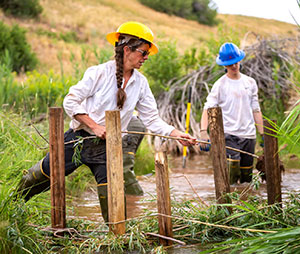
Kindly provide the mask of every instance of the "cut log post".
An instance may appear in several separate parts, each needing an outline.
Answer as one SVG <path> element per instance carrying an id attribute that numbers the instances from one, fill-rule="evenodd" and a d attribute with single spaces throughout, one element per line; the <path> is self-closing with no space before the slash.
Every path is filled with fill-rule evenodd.
<path id="1" fill-rule="evenodd" d="M 230 193 L 229 172 L 227 168 L 227 164 L 225 142 L 224 131 L 222 115 L 222 111 L 220 107 L 214 107 L 208 109 L 208 120 L 210 135 L 211 147 L 212 161 L 214 172 L 214 177 L 216 196 L 217 202 L 222 204 L 231 202 L 225 198 L 224 199 L 224 194 Z"/>
<path id="2" fill-rule="evenodd" d="M 56 107 L 51 107 L 49 110 L 49 126 L 50 156 L 50 172 L 51 200 L 51 218 L 52 228 L 57 228 L 61 229 L 66 227 L 66 217 L 65 194 L 65 170 L 64 147 L 64 130 L 63 109 Z"/>
<path id="3" fill-rule="evenodd" d="M 118 235 L 125 234 L 125 214 L 124 189 L 123 166 L 122 139 L 121 130 L 120 111 L 116 110 L 112 111 L 106 111 L 105 117 L 106 133 L 106 142 L 107 164 L 107 171 L 108 193 L 108 216 L 109 222 L 113 223 L 120 222 L 116 224 L 110 224 L 109 227 L 110 231 Z"/>
<path id="4" fill-rule="evenodd" d="M 282 203 L 281 184 L 281 173 L 279 164 L 278 147 L 278 139 L 273 135 L 277 134 L 272 130 L 274 129 L 268 120 L 264 120 L 264 149 L 265 167 L 267 187 L 268 204 L 270 205 L 276 203 Z M 276 122 L 274 119 L 273 121 L 275 124 Z"/>
<path id="5" fill-rule="evenodd" d="M 156 152 L 155 157 L 156 184 L 157 196 L 157 203 L 158 213 L 167 215 L 171 217 L 171 203 L 170 194 L 169 181 L 168 164 L 166 152 Z M 170 217 L 166 217 L 164 216 L 158 215 L 159 229 L 159 234 L 165 236 L 173 238 L 172 221 Z M 165 246 L 171 246 L 173 241 L 160 238 L 160 243 Z"/>

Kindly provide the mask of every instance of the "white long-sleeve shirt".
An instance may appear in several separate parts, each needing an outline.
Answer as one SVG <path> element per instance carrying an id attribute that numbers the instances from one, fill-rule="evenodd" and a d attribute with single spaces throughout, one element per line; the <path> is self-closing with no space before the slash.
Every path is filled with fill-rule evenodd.
<path id="1" fill-rule="evenodd" d="M 253 112 L 261 111 L 258 100 L 258 88 L 255 80 L 247 75 L 241 74 L 241 78 L 238 80 L 231 80 L 226 74 L 217 80 L 207 98 L 204 108 L 205 109 L 213 107 L 220 106 L 222 110 L 224 130 L 225 133 L 237 136 L 243 138 L 256 139 L 256 130 Z"/>
<path id="2" fill-rule="evenodd" d="M 117 95 L 116 66 L 115 61 L 108 61 L 106 63 L 91 67 L 87 69 L 81 81 L 79 81 L 76 85 L 72 86 L 64 100 L 63 105 L 66 112 L 72 119 L 69 127 L 75 130 L 83 129 L 93 134 L 91 130 L 86 126 L 82 124 L 74 118 L 75 115 L 80 114 L 88 114 L 90 118 L 100 125 L 105 126 L 105 110 L 117 110 L 117 102 L 116 93 Z M 133 73 L 128 82 L 125 88 L 127 98 L 122 110 L 120 111 L 122 131 L 126 130 L 128 124 L 132 116 L 135 109 L 139 112 L 139 117 L 147 128 L 154 133 L 165 135 L 169 135 L 175 128 L 164 122 L 159 116 L 156 101 L 151 91 L 147 80 L 141 73 L 134 69 Z"/>

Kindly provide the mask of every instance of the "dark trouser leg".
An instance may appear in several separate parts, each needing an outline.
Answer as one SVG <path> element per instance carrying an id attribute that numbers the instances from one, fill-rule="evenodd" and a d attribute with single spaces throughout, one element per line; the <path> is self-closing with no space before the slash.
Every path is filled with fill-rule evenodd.
<path id="1" fill-rule="evenodd" d="M 239 182 L 238 181 L 240 180 L 240 154 L 239 152 L 228 149 L 226 149 L 227 162 L 229 174 L 230 184 L 234 184 Z M 225 144 L 230 147 L 239 149 L 238 142 L 239 142 L 239 138 L 235 136 L 227 134 L 225 134 Z"/>
<path id="2" fill-rule="evenodd" d="M 96 142 L 92 140 L 85 140 L 83 145 L 84 149 L 82 153 L 83 163 L 87 165 L 91 170 L 94 176 L 97 183 L 97 189 L 99 201 L 101 209 L 101 213 L 103 218 L 105 222 L 108 222 L 108 209 L 107 186 L 107 179 L 106 156 L 106 141 L 104 140 L 97 139 Z"/>
<path id="3" fill-rule="evenodd" d="M 227 159 L 228 158 L 235 160 L 240 160 L 240 183 L 247 182 L 251 182 L 252 178 L 253 164 L 253 157 L 243 153 L 241 153 L 227 149 L 226 151 L 227 155 Z M 226 145 L 244 151 L 251 153 L 254 153 L 256 140 L 254 139 L 239 138 L 239 137 L 232 135 L 225 134 L 225 141 Z"/>
<path id="4" fill-rule="evenodd" d="M 50 163 L 49 152 L 45 157 L 45 158 L 29 169 L 27 174 L 23 176 L 20 182 L 18 187 L 18 191 L 20 195 L 24 197 L 25 201 L 28 201 L 33 196 L 49 189 L 50 185 Z M 65 145 L 65 175 L 72 173 L 75 169 L 82 164 L 76 164 L 72 162 L 72 158 L 74 153 L 74 143 Z M 81 131 L 77 132 L 73 132 L 70 128 L 64 135 L 64 142 L 66 142 L 77 139 L 77 137 L 82 135 Z"/>
<path id="5" fill-rule="evenodd" d="M 246 182 L 250 182 L 252 181 L 253 167 L 253 157 L 249 155 L 241 153 L 241 164 L 240 162 L 241 177 L 240 181 L 241 183 Z M 256 139 L 245 139 L 241 146 L 241 150 L 246 151 L 250 153 L 254 154 L 255 148 Z"/>

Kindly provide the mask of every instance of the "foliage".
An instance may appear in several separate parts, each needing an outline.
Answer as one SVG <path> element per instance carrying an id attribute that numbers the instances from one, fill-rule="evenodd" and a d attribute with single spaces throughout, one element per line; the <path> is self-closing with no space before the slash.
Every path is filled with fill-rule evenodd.
<path id="1" fill-rule="evenodd" d="M 147 139 L 145 138 L 144 138 L 141 143 L 138 149 L 135 157 L 134 170 L 135 174 L 138 175 L 143 175 L 155 172 L 154 156 L 154 152 L 151 146 L 147 143 Z"/>
<path id="2" fill-rule="evenodd" d="M 49 38 L 53 39 L 62 40 L 68 43 L 79 43 L 84 42 L 84 40 L 80 38 L 76 32 L 74 31 L 68 31 L 63 33 L 63 32 L 58 33 L 47 30 L 46 29 L 38 28 L 36 31 L 37 34 L 39 35 L 43 35 L 48 37 Z"/>
<path id="3" fill-rule="evenodd" d="M 35 253 L 45 253 L 46 250 L 43 245 L 43 242 L 36 240 L 41 238 L 40 232 L 35 228 L 29 225 L 31 221 L 31 223 L 38 220 L 41 224 L 41 216 L 40 211 L 30 208 L 25 205 L 23 200 L 18 200 L 20 199 L 13 200 L 13 196 L 10 195 L 12 191 L 11 187 L 6 184 L 1 184 L 0 187 L 0 244 L 0 253 L 31 253 L 32 250 L 35 250 Z"/>
<path id="4" fill-rule="evenodd" d="M 107 233 L 101 234 L 104 225 L 94 225 L 88 221 L 68 220 L 68 228 L 72 227 L 80 233 L 79 237 L 86 236 L 84 242 L 76 240 L 76 234 L 70 239 L 63 239 L 51 238 L 49 233 L 45 241 L 45 234 L 38 229 L 50 224 L 50 215 L 49 192 L 32 198 L 28 203 L 24 204 L 22 200 L 12 200 L 13 186 L 15 187 L 20 178 L 22 169 L 27 169 L 45 153 L 38 149 L 29 137 L 41 146 L 45 144 L 23 118 L 10 112 L 0 113 L 0 149 L 1 153 L 0 162 L 0 212 L 0 247 L 4 252 L 9 249 L 16 250 L 25 249 L 35 253 L 44 253 L 48 251 L 68 251 L 86 253 L 105 251 L 139 251 L 139 253 L 148 253 L 152 250 L 162 251 L 157 248 L 159 241 L 147 236 L 147 232 L 158 232 L 158 226 L 157 216 L 147 210 L 141 219 L 137 218 L 127 223 L 127 230 L 125 235 L 117 237 Z M 261 246 L 260 237 L 266 237 L 270 240 L 263 245 L 270 243 L 279 250 L 289 240 L 286 236 L 291 236 L 291 246 L 295 246 L 300 240 L 295 236 L 298 232 L 300 205 L 300 194 L 291 193 L 286 197 L 283 205 L 268 205 L 266 200 L 253 196 L 249 196 L 246 201 L 241 201 L 241 197 L 236 193 L 230 193 L 231 204 L 214 204 L 207 207 L 197 200 L 182 201 L 176 197 L 172 197 L 172 211 L 174 230 L 174 238 L 190 244 L 195 243 L 212 243 L 224 241 L 218 248 L 233 249 L 238 245 L 240 250 L 246 251 L 248 247 Z M 92 178 L 88 170 L 83 167 L 67 178 L 67 191 L 73 196 L 84 189 L 86 185 Z M 36 125 L 43 135 L 48 132 L 45 124 L 41 123 Z M 8 160 L 12 157 L 18 160 Z M 37 225 L 33 229 L 32 224 Z M 269 230 L 275 233 L 269 234 Z"/>
<path id="5" fill-rule="evenodd" d="M 212 26 L 217 24 L 218 22 L 216 18 L 217 12 L 217 8 L 214 3 L 210 0 L 167 0 L 163 1 L 155 0 L 140 0 L 141 3 L 157 11 L 166 13 L 170 15 L 174 15 L 188 19 L 197 21 L 203 24 Z"/>
<path id="6" fill-rule="evenodd" d="M 8 62 L 7 58 L 10 58 L 10 66 L 12 71 L 16 71 L 18 74 L 22 71 L 27 71 L 31 70 L 35 68 L 37 64 L 37 59 L 35 54 L 31 50 L 31 48 L 26 39 L 25 35 L 25 31 L 17 25 L 12 26 L 11 28 L 7 26 L 2 22 L 0 22 L 0 63 Z"/>
<path id="7" fill-rule="evenodd" d="M 168 89 L 167 84 L 170 79 L 175 79 L 181 75 L 181 65 L 179 55 L 177 51 L 175 42 L 167 42 L 169 43 L 159 44 L 160 48 L 159 54 L 154 55 L 149 57 L 148 61 L 146 61 L 143 67 L 143 71 L 148 79 L 151 89 L 155 97 Z"/>
<path id="8" fill-rule="evenodd" d="M 61 77 L 55 74 L 51 71 L 47 74 L 41 74 L 36 71 L 27 74 L 27 80 L 20 84 L 14 81 L 14 76 L 5 65 L 0 65 L 0 80 L 1 84 L 0 89 L 1 93 L 0 100 L 1 105 L 5 104 L 6 108 L 13 109 L 17 112 L 22 112 L 29 115 L 31 118 L 41 113 L 46 113 L 49 106 L 61 106 L 65 95 L 68 91 L 69 87 L 73 84 L 71 79 L 62 80 Z"/>
<path id="9" fill-rule="evenodd" d="M 240 42 L 241 34 L 236 30 L 235 29 L 224 24 L 220 24 L 219 26 L 218 24 L 217 34 L 216 36 L 212 34 L 205 44 L 208 49 L 211 58 L 209 63 L 215 62 L 215 57 L 218 55 L 221 45 L 225 43 L 226 42 L 231 42 L 235 44 L 239 47 L 240 46 Z"/>
<path id="10" fill-rule="evenodd" d="M 279 142 L 279 146 L 286 147 L 286 149 L 285 153 L 293 153 L 299 156 L 300 158 L 300 123 L 300 100 L 298 100 L 293 106 L 290 111 L 281 124 L 274 124 L 270 119 L 269 121 L 275 132 Z"/>
<path id="11" fill-rule="evenodd" d="M 43 9 L 41 5 L 39 4 L 39 0 L 1 0 L 0 3 L 0 8 L 2 8 L 5 13 L 5 14 L 10 15 L 17 17 L 28 18 L 36 18 L 42 13 Z"/>

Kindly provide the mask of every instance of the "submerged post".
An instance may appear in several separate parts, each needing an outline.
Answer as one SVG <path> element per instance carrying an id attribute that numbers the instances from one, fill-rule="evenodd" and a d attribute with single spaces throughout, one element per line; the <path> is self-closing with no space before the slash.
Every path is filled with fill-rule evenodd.
<path id="1" fill-rule="evenodd" d="M 106 143 L 107 165 L 108 199 L 108 216 L 109 222 L 114 223 L 118 222 L 123 221 L 123 222 L 116 224 L 110 224 L 109 227 L 110 231 L 116 234 L 125 234 L 125 213 L 124 190 L 123 167 L 122 141 L 121 130 L 120 111 L 115 110 L 113 111 L 106 111 L 105 114 L 106 136 Z"/>
<path id="2" fill-rule="evenodd" d="M 64 148 L 64 132 L 63 109 L 56 107 L 51 107 L 49 111 L 49 117 L 50 125 L 49 130 L 50 152 L 50 170 L 51 202 L 51 218 L 52 228 L 66 228 L 66 217 L 65 194 L 65 171 Z"/>
<path id="3" fill-rule="evenodd" d="M 229 177 L 229 173 L 227 168 L 227 164 L 225 142 L 224 131 L 222 115 L 222 111 L 220 107 L 214 107 L 208 109 L 208 120 L 210 135 L 212 159 L 212 162 L 214 170 L 214 180 L 215 184 L 216 198 L 218 203 L 226 203 L 231 202 L 223 197 L 225 193 L 230 193 Z"/>
<path id="4" fill-rule="evenodd" d="M 169 184 L 169 180 L 168 165 L 166 152 L 156 152 L 155 157 L 156 184 L 157 196 L 157 203 L 158 213 L 167 215 L 171 217 L 171 204 Z M 172 222 L 171 218 L 160 215 L 158 215 L 159 229 L 159 234 L 165 236 L 169 237 L 173 237 Z M 160 243 L 166 246 L 172 245 L 172 240 L 167 240 L 160 238 Z"/>
<path id="5" fill-rule="evenodd" d="M 279 165 L 278 146 L 278 141 L 275 135 L 274 129 L 268 120 L 264 120 L 264 150 L 265 166 L 266 176 L 267 188 L 268 204 L 270 205 L 276 203 L 282 203 L 281 186 L 281 174 Z M 274 124 L 277 122 L 273 120 Z"/>

